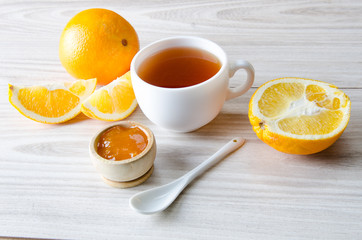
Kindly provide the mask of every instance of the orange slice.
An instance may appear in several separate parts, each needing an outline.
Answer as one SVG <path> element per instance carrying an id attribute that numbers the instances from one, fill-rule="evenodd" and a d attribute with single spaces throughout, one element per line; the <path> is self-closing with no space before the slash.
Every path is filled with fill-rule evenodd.
<path id="1" fill-rule="evenodd" d="M 335 86 L 324 82 L 314 80 L 298 78 L 282 78 L 267 82 L 256 90 L 249 103 L 249 119 L 258 137 L 267 144 L 280 151 L 295 154 L 312 154 L 323 150 L 331 145 L 340 137 L 347 125 L 350 118 L 350 113 L 351 103 L 349 97 Z"/>
<path id="2" fill-rule="evenodd" d="M 81 107 L 81 111 L 86 115 L 91 118 L 107 121 L 116 121 L 121 120 L 125 118 L 131 114 L 135 109 L 137 107 L 137 103 L 132 86 L 130 72 L 127 73 L 113 81 L 109 84 L 97 90 L 90 96 L 84 101 Z"/>
<path id="3" fill-rule="evenodd" d="M 81 104 L 84 99 L 91 95 L 95 88 L 97 83 L 97 79 L 92 79 L 88 80 L 78 80 L 74 82 L 55 83 L 53 84 L 33 86 L 27 87 L 21 86 L 17 86 L 9 84 L 9 102 L 22 114 L 31 119 L 39 122 L 52 124 L 64 122 L 73 118 L 80 113 Z"/>

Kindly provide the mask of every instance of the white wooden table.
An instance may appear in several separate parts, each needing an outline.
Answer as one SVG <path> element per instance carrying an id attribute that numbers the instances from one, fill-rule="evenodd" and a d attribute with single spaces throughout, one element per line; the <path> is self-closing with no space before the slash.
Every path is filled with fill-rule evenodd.
<path id="1" fill-rule="evenodd" d="M 360 0 L 333 1 L 287 1 L 271 0 L 249 1 L 199 1 L 195 0 L 169 1 L 64 1 L 39 1 L 35 2 L 2 0 L 0 6 L 0 237 L 75 239 L 310 239 L 362 239 L 362 5 Z M 180 35 L 189 35 L 205 37 L 220 44 L 232 59 L 241 58 L 251 61 L 256 70 L 256 80 L 252 89 L 244 96 L 227 102 L 219 116 L 209 124 L 195 132 L 184 134 L 163 130 L 147 120 L 139 108 L 127 119 L 145 123 L 153 130 L 159 145 L 154 173 L 148 181 L 138 187 L 120 190 L 104 184 L 92 165 L 88 153 L 89 140 L 97 130 L 111 123 L 93 120 L 81 115 L 65 124 L 47 125 L 34 122 L 22 116 L 9 104 L 7 93 L 8 83 L 29 85 L 60 81 L 73 80 L 61 66 L 58 56 L 58 44 L 61 32 L 68 20 L 79 11 L 94 7 L 108 8 L 122 15 L 134 26 L 139 35 L 141 47 L 161 38 Z M 280 153 L 261 142 L 253 132 L 247 117 L 249 99 L 258 86 L 269 80 L 281 77 L 305 77 L 329 82 L 343 89 L 353 103 L 350 123 L 343 135 L 332 147 L 318 154 L 307 156 L 297 156 Z M 247 140 L 245 146 L 214 167 L 186 189 L 171 207 L 159 214 L 150 216 L 139 215 L 128 207 L 128 199 L 137 192 L 167 183 L 182 175 L 207 158 L 234 136 L 244 136 Z M 237 85 L 244 76 L 239 72 L 230 85 Z"/>

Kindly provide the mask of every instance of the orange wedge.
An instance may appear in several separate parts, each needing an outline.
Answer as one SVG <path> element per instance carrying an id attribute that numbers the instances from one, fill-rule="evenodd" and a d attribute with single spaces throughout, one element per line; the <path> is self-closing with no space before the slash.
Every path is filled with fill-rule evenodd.
<path id="1" fill-rule="evenodd" d="M 345 129 L 350 118 L 350 113 L 351 103 L 349 97 L 335 86 L 324 82 L 314 80 L 298 78 L 282 78 L 267 82 L 256 90 L 249 103 L 249 119 L 258 137 L 263 141 L 274 148 L 285 153 L 300 154 L 312 154 L 324 150 L 334 143 L 341 135 Z"/>
<path id="2" fill-rule="evenodd" d="M 81 107 L 81 111 L 86 115 L 91 118 L 107 121 L 116 121 L 121 120 L 125 118 L 131 114 L 135 109 L 137 107 L 137 103 L 132 86 L 130 72 L 127 73 L 118 78 L 107 85 L 97 90 L 90 96 L 84 101 Z"/>
<path id="3" fill-rule="evenodd" d="M 64 122 L 73 118 L 80 113 L 81 104 L 84 99 L 91 95 L 95 88 L 97 83 L 97 79 L 92 79 L 88 80 L 78 80 L 74 82 L 55 83 L 53 84 L 33 86 L 27 87 L 21 86 L 17 86 L 9 84 L 9 102 L 22 114 L 31 119 L 39 122 L 52 124 Z"/>

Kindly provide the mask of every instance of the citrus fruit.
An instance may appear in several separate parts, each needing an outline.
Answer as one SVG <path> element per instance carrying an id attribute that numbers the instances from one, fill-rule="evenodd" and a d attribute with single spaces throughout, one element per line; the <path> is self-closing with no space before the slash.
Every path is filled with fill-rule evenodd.
<path id="1" fill-rule="evenodd" d="M 282 78 L 267 82 L 258 88 L 251 98 L 249 105 L 249 119 L 254 131 L 260 139 L 277 150 L 287 153 L 298 154 L 312 154 L 323 150 L 330 146 L 340 137 L 347 125 L 350 117 L 350 109 L 351 103 L 348 96 L 335 86 L 324 82 L 314 80 L 298 78 Z"/>
<path id="2" fill-rule="evenodd" d="M 84 101 L 81 107 L 81 111 L 86 115 L 91 118 L 108 121 L 115 121 L 123 119 L 130 115 L 134 111 L 137 106 L 137 102 L 133 91 L 130 72 L 127 73 L 113 81 L 108 85 L 104 86 L 97 90 L 90 96 Z"/>
<path id="3" fill-rule="evenodd" d="M 83 79 L 97 78 L 98 84 L 105 85 L 109 83 L 130 70 L 130 64 L 134 56 L 139 51 L 139 42 L 137 34 L 133 27 L 123 17 L 112 11 L 105 9 L 96 9 L 91 9 L 85 10 L 77 14 L 68 22 L 63 31 L 60 39 L 59 50 L 59 55 L 61 63 L 70 74 L 76 78 Z"/>
<path id="4" fill-rule="evenodd" d="M 97 79 L 92 79 L 88 80 L 78 80 L 74 82 L 68 82 L 34 86 L 26 87 L 13 85 L 9 84 L 9 101 L 21 114 L 33 120 L 44 123 L 61 123 L 71 119 L 78 115 L 80 113 L 81 103 L 84 99 L 91 95 L 95 88 L 97 83 Z"/>

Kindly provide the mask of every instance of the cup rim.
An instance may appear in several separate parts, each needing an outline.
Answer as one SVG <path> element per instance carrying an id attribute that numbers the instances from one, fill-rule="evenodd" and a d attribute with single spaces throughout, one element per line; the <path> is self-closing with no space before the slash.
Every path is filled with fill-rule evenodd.
<path id="1" fill-rule="evenodd" d="M 134 121 L 119 121 L 121 122 L 114 123 L 103 128 L 96 133 L 92 138 L 90 142 L 89 147 L 90 152 L 97 160 L 107 164 L 114 165 L 124 165 L 129 163 L 134 162 L 140 159 L 148 153 L 151 149 L 155 141 L 154 140 L 154 136 L 152 132 L 149 128 L 142 124 Z M 104 158 L 98 154 L 96 148 L 96 144 L 98 141 L 101 134 L 114 126 L 136 126 L 138 127 L 145 132 L 148 142 L 146 147 L 142 152 L 131 158 L 126 159 L 122 160 L 111 160 Z"/>
<path id="2" fill-rule="evenodd" d="M 149 44 L 144 47 L 139 51 L 137 53 L 133 58 L 131 64 L 131 73 L 134 72 L 141 81 L 144 84 L 159 89 L 166 89 L 169 91 L 182 91 L 187 89 L 198 88 L 219 77 L 226 68 L 228 64 L 228 60 L 227 56 L 225 52 L 219 45 L 212 41 L 208 39 L 200 37 L 194 36 L 172 36 L 174 37 L 169 37 L 160 39 Z M 222 57 L 219 56 L 207 49 L 202 49 L 216 56 L 221 63 L 221 66 L 217 73 L 215 74 L 210 78 L 200 83 L 193 85 L 185 87 L 173 88 L 162 87 L 151 84 L 145 81 L 141 78 L 136 70 L 136 62 L 137 60 L 145 50 L 151 47 L 156 46 L 162 43 L 168 41 L 172 41 L 178 40 L 182 39 L 186 39 L 189 40 L 194 39 L 194 40 L 207 42 L 213 45 L 217 48 L 219 49 L 222 54 Z M 161 49 L 162 51 L 170 47 L 166 47 Z M 223 62 L 221 58 L 223 58 Z M 148 55 L 146 58 L 149 57 Z"/>

